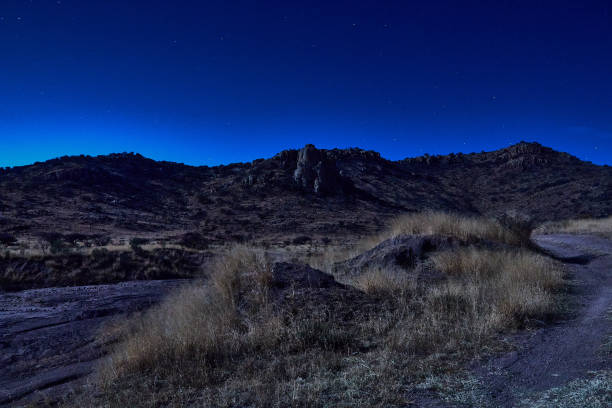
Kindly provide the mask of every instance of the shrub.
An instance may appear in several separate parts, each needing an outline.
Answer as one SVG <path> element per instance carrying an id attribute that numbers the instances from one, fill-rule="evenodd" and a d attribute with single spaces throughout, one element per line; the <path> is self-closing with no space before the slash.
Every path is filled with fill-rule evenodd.
<path id="1" fill-rule="evenodd" d="M 190 232 L 183 235 L 180 241 L 180 245 L 189 248 L 201 250 L 207 249 L 209 245 L 209 240 L 205 236 L 200 233 L 196 232 Z"/>
<path id="2" fill-rule="evenodd" d="M 150 241 L 148 239 L 135 237 L 135 238 L 130 239 L 129 244 L 130 248 L 136 253 L 140 253 L 144 250 L 140 246 L 146 244 Z"/>
<path id="3" fill-rule="evenodd" d="M 17 242 L 17 238 L 14 236 L 10 234 L 6 233 L 0 233 L 0 244 L 7 246 L 13 245 Z"/>
<path id="4" fill-rule="evenodd" d="M 108 236 L 101 236 L 94 239 L 94 245 L 99 246 L 104 246 L 108 245 L 111 241 L 111 238 Z"/>
<path id="5" fill-rule="evenodd" d="M 292 242 L 295 245 L 302 245 L 307 243 L 311 241 L 311 238 L 307 236 L 298 236 L 293 239 Z"/>
<path id="6" fill-rule="evenodd" d="M 54 239 L 49 242 L 50 247 L 49 248 L 51 253 L 54 254 L 61 254 L 67 251 L 68 251 L 68 247 L 63 240 L 64 239 Z"/>

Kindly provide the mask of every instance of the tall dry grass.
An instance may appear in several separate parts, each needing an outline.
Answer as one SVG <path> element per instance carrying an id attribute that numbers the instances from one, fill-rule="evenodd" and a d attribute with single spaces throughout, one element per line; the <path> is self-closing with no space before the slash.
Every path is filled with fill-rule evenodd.
<path id="1" fill-rule="evenodd" d="M 595 234 L 610 238 L 612 238 L 612 216 L 609 217 L 596 219 L 577 219 L 553 222 L 546 223 L 536 229 L 535 233 L 544 234 L 558 233 L 581 234 Z"/>
<path id="2" fill-rule="evenodd" d="M 555 294 L 564 284 L 562 269 L 555 261 L 524 249 L 495 251 L 472 248 L 464 248 L 459 250 L 442 252 L 434 255 L 433 262 L 437 268 L 447 275 L 448 279 L 442 282 L 424 284 L 392 272 L 375 269 L 366 271 L 354 280 L 355 285 L 372 294 L 389 299 L 395 304 L 393 315 L 386 318 L 394 323 L 386 336 L 386 343 L 391 350 L 419 355 L 430 353 L 461 352 L 470 349 L 472 353 L 475 348 L 487 341 L 498 331 L 521 327 L 532 319 L 546 319 L 557 312 Z"/>
<path id="3" fill-rule="evenodd" d="M 490 322 L 494 328 L 502 328 L 518 324 L 526 317 L 541 318 L 554 312 L 553 294 L 563 285 L 563 275 L 560 267 L 552 259 L 524 250 L 504 250 L 498 251 L 467 248 L 435 254 L 433 261 L 437 268 L 449 276 L 449 285 L 462 289 L 466 299 L 482 320 Z"/>
<path id="4" fill-rule="evenodd" d="M 220 364 L 227 359 L 253 349 L 270 345 L 276 341 L 280 325 L 268 308 L 267 295 L 270 265 L 263 252 L 242 246 L 236 246 L 214 264 L 209 283 L 198 282 L 182 289 L 143 315 L 127 321 L 123 329 L 123 339 L 100 370 L 103 382 L 112 381 L 124 374 L 153 370 L 173 372 L 179 370 L 176 366 L 187 360 L 197 361 L 202 370 L 202 377 L 208 374 L 207 368 Z M 247 311 L 240 308 L 241 302 L 248 306 Z"/>
<path id="5" fill-rule="evenodd" d="M 473 216 L 465 216 L 448 212 L 426 211 L 426 212 L 406 214 L 397 217 L 391 221 L 389 226 L 380 233 L 364 239 L 359 245 L 360 250 L 373 248 L 383 241 L 404 234 L 410 235 L 421 234 L 450 236 L 465 242 L 472 242 L 486 240 L 516 246 L 525 246 L 529 244 L 529 238 L 531 231 L 529 222 L 519 221 L 518 217 L 506 217 L 502 220 Z"/>

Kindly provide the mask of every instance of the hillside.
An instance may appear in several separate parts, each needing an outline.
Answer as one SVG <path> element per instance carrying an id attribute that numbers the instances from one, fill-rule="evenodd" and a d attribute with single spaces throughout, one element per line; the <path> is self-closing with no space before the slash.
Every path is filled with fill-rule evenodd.
<path id="1" fill-rule="evenodd" d="M 141 237 L 173 241 L 183 239 L 188 232 L 198 232 L 194 239 L 204 245 L 211 242 L 267 239 L 272 242 L 301 235 L 312 237 L 360 235 L 380 228 L 387 218 L 395 214 L 425 209 L 438 209 L 477 214 L 493 215 L 512 209 L 527 213 L 541 221 L 581 216 L 603 216 L 612 213 L 612 168 L 592 164 L 535 143 L 522 143 L 491 152 L 410 158 L 398 161 L 385 160 L 378 153 L 354 148 L 348 149 L 319 150 L 309 145 L 300 150 L 283 151 L 271 158 L 214 167 L 196 167 L 168 162 L 158 162 L 136 154 L 115 154 L 94 157 L 86 156 L 65 157 L 0 171 L 0 232 L 17 237 L 36 237 L 53 232 L 72 235 L 76 239 L 105 240 L 118 237 Z"/>

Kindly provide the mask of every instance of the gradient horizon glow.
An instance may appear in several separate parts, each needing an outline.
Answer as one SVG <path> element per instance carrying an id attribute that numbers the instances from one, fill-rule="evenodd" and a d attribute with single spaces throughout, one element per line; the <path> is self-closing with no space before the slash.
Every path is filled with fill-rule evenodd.
<path id="1" fill-rule="evenodd" d="M 202 165 L 249 161 L 310 143 L 322 148 L 357 147 L 379 151 L 384 157 L 395 160 L 419 155 L 494 150 L 523 140 L 538 142 L 598 164 L 612 164 L 612 4 L 604 1 L 432 1 L 410 2 L 378 1 L 231 1 L 7 0 L 0 2 L 0 166 L 22 165 L 66 155 L 138 152 L 150 158 Z"/>

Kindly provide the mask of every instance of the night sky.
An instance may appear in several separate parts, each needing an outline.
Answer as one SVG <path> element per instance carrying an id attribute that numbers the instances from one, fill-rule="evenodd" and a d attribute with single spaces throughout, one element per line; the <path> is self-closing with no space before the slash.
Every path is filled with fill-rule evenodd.
<path id="1" fill-rule="evenodd" d="M 134 151 L 155 159 L 209 165 L 256 159 L 311 143 L 323 148 L 355 146 L 380 151 L 385 158 L 396 159 L 418 155 L 498 149 L 522 140 L 536 141 L 596 163 L 612 163 L 612 1 L 349 1 L 258 1 L 0 0 L 0 166 L 21 165 L 65 155 Z"/>

